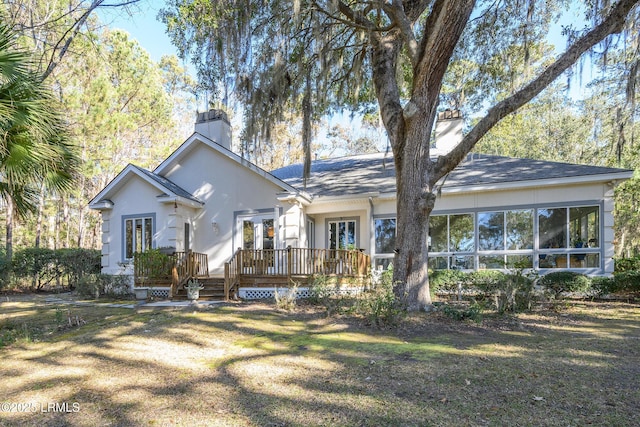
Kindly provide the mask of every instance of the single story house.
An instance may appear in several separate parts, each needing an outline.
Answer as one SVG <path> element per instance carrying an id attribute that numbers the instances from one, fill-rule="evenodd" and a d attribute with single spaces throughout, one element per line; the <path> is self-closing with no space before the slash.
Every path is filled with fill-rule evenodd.
<path id="1" fill-rule="evenodd" d="M 202 253 L 198 268 L 208 276 L 245 275 L 246 282 L 236 281 L 241 297 L 264 296 L 275 287 L 268 274 L 355 273 L 362 274 L 362 262 L 377 270 L 390 264 L 395 246 L 396 206 L 394 161 L 390 154 L 378 153 L 314 161 L 305 187 L 302 180 L 302 165 L 293 165 L 268 172 L 232 152 L 230 124 L 224 111 L 213 110 L 198 114 L 194 133 L 152 172 L 129 164 L 90 202 L 90 207 L 102 213 L 102 271 L 106 274 L 133 274 L 132 261 L 135 253 L 151 248 L 166 248 L 180 254 Z M 616 185 L 632 176 L 631 170 L 475 154 L 471 154 L 446 179 L 430 220 L 430 262 L 433 269 L 502 269 L 517 263 L 544 273 L 562 268 L 593 275 L 611 275 L 614 265 L 613 196 Z M 447 111 L 438 117 L 434 155 L 447 151 L 461 135 L 462 118 Z M 233 261 L 242 253 L 242 262 Z"/>

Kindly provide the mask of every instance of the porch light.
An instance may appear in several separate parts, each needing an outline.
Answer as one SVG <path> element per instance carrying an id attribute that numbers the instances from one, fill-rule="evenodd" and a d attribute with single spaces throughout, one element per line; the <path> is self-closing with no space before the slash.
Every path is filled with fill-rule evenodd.
<path id="1" fill-rule="evenodd" d="M 212 221 L 212 226 L 214 233 L 219 234 L 219 225 L 216 221 Z"/>
<path id="2" fill-rule="evenodd" d="M 273 226 L 269 226 L 267 230 L 267 235 L 269 238 L 273 238 L 274 234 L 274 228 Z"/>

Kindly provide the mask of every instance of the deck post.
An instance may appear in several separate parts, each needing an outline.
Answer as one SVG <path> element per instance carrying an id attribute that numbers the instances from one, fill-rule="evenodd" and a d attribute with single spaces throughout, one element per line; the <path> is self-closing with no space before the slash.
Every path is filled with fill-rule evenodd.
<path id="1" fill-rule="evenodd" d="M 224 295 L 225 301 L 229 301 L 230 276 L 230 266 L 228 262 L 227 261 L 224 265 Z"/>
<path id="2" fill-rule="evenodd" d="M 170 298 L 173 298 L 177 292 L 177 288 L 179 283 L 179 278 L 176 265 L 175 264 L 172 266 L 171 273 L 172 278 L 171 285 Z"/>
<path id="3" fill-rule="evenodd" d="M 287 283 L 288 285 L 291 281 L 292 271 L 292 248 L 291 246 L 287 246 Z"/>

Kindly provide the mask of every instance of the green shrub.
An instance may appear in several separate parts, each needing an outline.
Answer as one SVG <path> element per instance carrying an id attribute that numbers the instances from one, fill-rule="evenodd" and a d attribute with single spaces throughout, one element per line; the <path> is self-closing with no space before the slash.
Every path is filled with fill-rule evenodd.
<path id="1" fill-rule="evenodd" d="M 8 285 L 4 279 L 8 277 L 8 273 L 11 267 L 11 262 L 7 259 L 6 254 L 4 248 L 0 247 L 0 290 L 1 290 Z"/>
<path id="2" fill-rule="evenodd" d="M 465 281 L 467 287 L 472 287 L 484 292 L 491 292 L 497 289 L 507 280 L 508 276 L 504 272 L 497 270 L 479 270 L 467 274 Z"/>
<path id="3" fill-rule="evenodd" d="M 598 276 L 591 278 L 591 289 L 596 296 L 602 296 L 616 293 L 616 282 L 614 277 Z"/>
<path id="4" fill-rule="evenodd" d="M 586 275 L 570 271 L 558 271 L 547 274 L 539 280 L 538 284 L 548 291 L 552 293 L 557 300 L 563 292 L 585 292 L 591 287 L 591 281 Z"/>
<path id="5" fill-rule="evenodd" d="M 28 248 L 17 251 L 14 255 L 12 262 L 12 270 L 16 278 L 24 280 L 27 286 L 33 289 L 38 290 L 46 286 L 52 286 L 60 285 L 62 277 L 58 257 L 54 250 L 43 248 Z"/>
<path id="6" fill-rule="evenodd" d="M 335 286 L 330 283 L 328 276 L 324 275 L 315 275 L 311 278 L 311 282 L 308 288 L 309 295 L 308 300 L 311 304 L 318 305 L 326 306 L 329 301 L 329 299 L 335 295 Z"/>
<path id="7" fill-rule="evenodd" d="M 87 275 L 91 274 L 95 275 L 100 274 L 101 268 L 101 252 L 98 250 L 79 248 L 70 248 L 66 249 L 61 249 L 54 251 L 58 260 L 58 265 L 62 274 L 66 275 L 67 282 L 71 288 L 80 281 L 80 279 Z"/>
<path id="8" fill-rule="evenodd" d="M 60 286 L 67 285 L 72 289 L 84 275 L 100 273 L 100 251 L 80 248 L 64 249 L 55 250 L 46 248 L 27 248 L 17 251 L 14 255 L 12 262 L 12 269 L 15 277 L 33 289 L 41 289 L 48 286 Z"/>
<path id="9" fill-rule="evenodd" d="M 480 324 L 482 322 L 484 306 L 477 302 L 475 302 L 467 306 L 448 304 L 444 304 L 442 307 L 442 311 L 446 316 L 459 321 L 466 320 L 468 319 Z"/>
<path id="10" fill-rule="evenodd" d="M 430 288 L 433 293 L 439 290 L 452 291 L 457 291 L 459 283 L 466 283 L 468 274 L 460 270 L 436 270 L 430 275 L 429 282 Z"/>
<path id="11" fill-rule="evenodd" d="M 615 259 L 615 272 L 618 273 L 630 271 L 640 271 L 640 256 L 635 256 L 637 257 Z"/>
<path id="12" fill-rule="evenodd" d="M 378 327 L 391 326 L 397 324 L 402 318 L 406 312 L 398 300 L 394 292 L 391 278 L 388 275 L 387 278 L 370 290 L 364 293 L 361 298 L 358 305 L 358 312 L 366 317 L 374 325 Z"/>
<path id="13" fill-rule="evenodd" d="M 79 279 L 76 287 L 76 291 L 80 296 L 92 298 L 97 298 L 104 296 L 115 298 L 128 298 L 131 294 L 129 276 L 120 275 L 88 274 Z"/>
<path id="14" fill-rule="evenodd" d="M 138 252 L 134 253 L 134 261 L 133 261 L 135 273 L 137 276 L 145 279 L 162 279 L 171 277 L 171 271 L 173 264 L 173 258 L 168 255 L 159 249 L 150 249 L 143 252 Z"/>
<path id="15" fill-rule="evenodd" d="M 309 302 L 318 305 L 325 307 L 328 316 L 338 313 L 356 314 L 367 318 L 370 323 L 378 327 L 389 326 L 397 323 L 405 313 L 394 294 L 392 280 L 393 271 L 390 267 L 381 276 L 379 281 L 371 288 L 355 296 L 341 292 L 339 284 L 329 277 L 322 275 L 314 276 L 309 287 Z"/>
<path id="16" fill-rule="evenodd" d="M 609 293 L 634 293 L 632 294 L 640 293 L 640 271 L 627 271 L 623 272 L 614 274 L 613 282 L 614 280 L 613 292 Z"/>
<path id="17" fill-rule="evenodd" d="M 497 312 L 503 314 L 508 311 L 516 312 L 530 309 L 535 299 L 533 280 L 531 276 L 522 269 L 517 269 L 505 276 L 505 280 L 498 283 L 494 291 Z"/>
<path id="18" fill-rule="evenodd" d="M 309 294 L 308 300 L 311 304 L 318 305 L 325 308 L 327 316 L 337 313 L 342 313 L 346 311 L 352 311 L 354 300 L 351 296 L 348 296 L 341 292 L 339 284 L 336 280 L 324 275 L 314 275 L 311 280 L 308 290 Z"/>

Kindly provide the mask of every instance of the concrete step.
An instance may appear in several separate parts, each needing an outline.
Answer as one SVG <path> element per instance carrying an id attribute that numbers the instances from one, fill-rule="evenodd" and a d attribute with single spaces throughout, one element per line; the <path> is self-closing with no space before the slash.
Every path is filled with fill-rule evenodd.
<path id="1" fill-rule="evenodd" d="M 214 278 L 208 278 L 198 279 L 198 282 L 204 287 L 199 292 L 200 299 L 215 300 L 224 300 L 225 296 L 224 291 L 224 278 Z M 173 299 L 182 300 L 187 300 L 187 291 L 183 288 L 179 288 L 173 298 Z"/>

